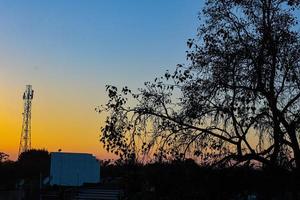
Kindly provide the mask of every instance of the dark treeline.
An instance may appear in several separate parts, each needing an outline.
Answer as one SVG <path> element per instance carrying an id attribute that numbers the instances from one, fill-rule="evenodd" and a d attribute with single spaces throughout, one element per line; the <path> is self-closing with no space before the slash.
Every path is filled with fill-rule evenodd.
<path id="1" fill-rule="evenodd" d="M 196 164 L 193 160 L 189 159 L 184 161 L 173 161 L 161 163 L 152 163 L 144 165 L 140 164 L 125 164 L 121 162 L 113 163 L 109 164 L 108 162 L 102 165 L 101 172 L 103 180 L 118 180 L 125 192 L 125 195 L 130 199 L 166 199 L 164 200 L 173 199 L 218 199 L 222 200 L 231 199 L 248 199 L 251 195 L 255 195 L 257 199 L 300 199 L 299 189 L 300 187 L 300 177 L 298 173 L 282 170 L 273 171 L 266 169 L 255 169 L 247 167 L 221 168 L 204 167 Z"/>
<path id="2" fill-rule="evenodd" d="M 124 191 L 124 198 L 133 200 L 138 199 L 148 200 L 161 199 L 167 200 L 170 199 L 174 200 L 178 199 L 218 199 L 222 200 L 231 199 L 248 199 L 249 196 L 254 195 L 259 199 L 300 199 L 300 195 L 299 191 L 300 185 L 300 175 L 296 172 L 286 170 L 256 169 L 249 167 L 242 166 L 229 168 L 216 168 L 208 166 L 201 166 L 191 159 L 185 160 L 176 160 L 165 162 L 158 162 L 145 164 L 141 164 L 133 162 L 126 162 L 121 160 L 113 161 L 101 161 L 101 180 L 100 187 L 116 187 Z M 50 157 L 48 152 L 44 150 L 32 150 L 22 154 L 17 161 L 1 160 L 0 169 L 0 190 L 15 190 L 19 188 L 25 189 L 27 199 L 38 199 L 39 183 L 40 178 L 45 178 L 49 176 L 50 162 Z M 52 188 L 44 184 L 43 188 Z"/>
<path id="3" fill-rule="evenodd" d="M 33 189 L 38 187 L 39 183 L 39 179 L 45 177 L 49 176 L 50 166 L 50 155 L 47 150 L 30 150 L 30 151 L 22 153 L 19 157 L 17 161 L 12 161 L 8 159 L 8 155 L 6 155 L 6 158 L 1 160 L 0 165 L 0 190 L 12 190 L 22 186 L 29 190 L 33 190 Z M 4 153 L 1 154 L 4 155 Z"/>

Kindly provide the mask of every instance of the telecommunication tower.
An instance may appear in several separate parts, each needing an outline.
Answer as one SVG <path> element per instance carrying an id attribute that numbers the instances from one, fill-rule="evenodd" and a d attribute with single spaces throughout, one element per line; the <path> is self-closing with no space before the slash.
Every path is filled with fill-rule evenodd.
<path id="1" fill-rule="evenodd" d="M 22 113 L 23 117 L 22 129 L 20 141 L 19 151 L 19 155 L 23 152 L 27 151 L 31 149 L 31 108 L 33 96 L 34 92 L 31 85 L 26 85 L 26 89 L 23 95 L 24 107 L 24 112 Z"/>

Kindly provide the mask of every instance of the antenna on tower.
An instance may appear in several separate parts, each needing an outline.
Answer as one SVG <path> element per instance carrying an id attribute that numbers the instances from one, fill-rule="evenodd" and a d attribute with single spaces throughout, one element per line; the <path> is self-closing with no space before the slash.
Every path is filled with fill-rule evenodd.
<path id="1" fill-rule="evenodd" d="M 27 151 L 31 149 L 31 108 L 34 91 L 32 90 L 32 86 L 30 85 L 26 85 L 26 89 L 23 95 L 24 107 L 24 112 L 22 113 L 23 117 L 22 131 L 21 134 L 19 150 L 19 155 L 23 152 Z"/>

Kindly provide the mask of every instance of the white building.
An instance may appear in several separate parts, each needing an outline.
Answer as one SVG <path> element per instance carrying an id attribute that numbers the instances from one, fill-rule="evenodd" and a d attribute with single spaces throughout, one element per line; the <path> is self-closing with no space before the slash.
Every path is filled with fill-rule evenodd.
<path id="1" fill-rule="evenodd" d="M 53 152 L 51 155 L 50 178 L 50 185 L 73 186 L 80 186 L 84 183 L 96 183 L 100 182 L 100 163 L 93 155 L 84 153 L 74 153 Z"/>

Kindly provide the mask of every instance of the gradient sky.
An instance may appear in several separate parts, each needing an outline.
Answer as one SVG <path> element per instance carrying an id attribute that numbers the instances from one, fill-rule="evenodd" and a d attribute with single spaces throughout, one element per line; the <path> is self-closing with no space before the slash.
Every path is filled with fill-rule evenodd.
<path id="1" fill-rule="evenodd" d="M 141 87 L 144 81 L 151 80 L 162 73 L 167 69 L 173 69 L 177 63 L 185 63 L 186 39 L 195 37 L 197 27 L 199 23 L 197 16 L 204 2 L 200 0 L 71 0 L 0 0 L 0 131 L 0 151 L 8 153 L 11 159 L 16 159 L 21 132 L 23 104 L 22 95 L 26 84 L 32 84 L 35 91 L 32 112 L 32 148 L 44 148 L 50 151 L 56 151 L 60 148 L 64 151 L 92 153 L 101 159 L 111 157 L 101 147 L 99 140 L 100 128 L 104 118 L 93 110 L 98 105 L 104 104 L 106 100 L 105 84 L 113 84 L 118 86 L 127 85 L 133 88 Z"/>

